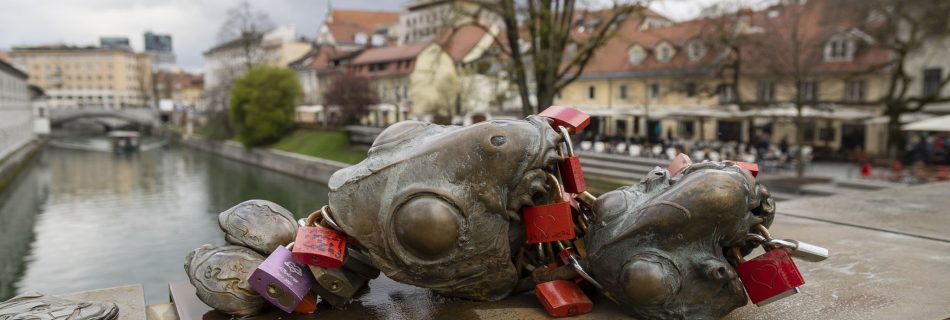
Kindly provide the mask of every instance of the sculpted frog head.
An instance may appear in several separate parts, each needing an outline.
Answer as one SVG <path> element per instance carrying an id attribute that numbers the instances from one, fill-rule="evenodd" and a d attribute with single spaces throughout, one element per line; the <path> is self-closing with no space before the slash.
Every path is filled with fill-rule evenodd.
<path id="1" fill-rule="evenodd" d="M 363 162 L 338 171 L 331 176 L 329 199 L 332 216 L 343 230 L 367 248 L 374 263 L 389 277 L 401 282 L 430 288 L 445 294 L 480 300 L 503 298 L 515 287 L 519 276 L 511 260 L 511 247 L 524 244 L 524 233 L 518 213 L 519 208 L 530 205 L 545 194 L 545 175 L 560 158 L 555 149 L 560 138 L 545 119 L 533 116 L 523 120 L 494 120 L 463 127 L 438 125 L 408 120 L 391 126 L 377 137 Z"/>
<path id="2" fill-rule="evenodd" d="M 638 184 L 607 193 L 598 198 L 593 207 L 594 215 L 587 241 L 590 254 L 587 262 L 592 274 L 627 312 L 640 318 L 659 319 L 682 318 L 718 318 L 747 303 L 747 298 L 736 273 L 726 258 L 729 248 L 742 245 L 749 230 L 759 223 L 769 226 L 774 215 L 774 203 L 764 187 L 756 183 L 752 176 L 732 163 L 704 162 L 691 165 L 683 174 L 672 178 L 666 169 L 656 168 Z M 747 253 L 752 247 L 746 247 L 742 250 Z"/>

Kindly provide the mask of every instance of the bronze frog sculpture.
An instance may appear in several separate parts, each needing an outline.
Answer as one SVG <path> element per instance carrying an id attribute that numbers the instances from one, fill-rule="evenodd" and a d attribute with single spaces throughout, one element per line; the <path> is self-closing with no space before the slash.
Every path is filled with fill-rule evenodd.
<path id="1" fill-rule="evenodd" d="M 608 298 L 618 303 L 628 314 L 643 318 L 720 317 L 748 302 L 734 266 L 740 261 L 727 254 L 735 247 L 742 256 L 763 243 L 750 243 L 747 238 L 755 227 L 769 227 L 774 217 L 774 202 L 765 188 L 747 171 L 730 162 L 701 162 L 671 172 L 658 167 L 638 183 L 599 196 L 576 194 L 575 217 L 584 229 L 577 229 L 588 249 L 556 272 L 538 273 L 548 265 L 541 245 L 533 272 L 524 263 L 527 236 L 521 211 L 527 207 L 546 204 L 564 198 L 550 182 L 567 154 L 559 148 L 568 135 L 552 128 L 552 119 L 531 115 L 524 120 L 492 120 L 468 126 L 444 126 L 409 120 L 390 126 L 377 137 L 363 162 L 336 172 L 331 176 L 328 209 L 320 211 L 334 228 L 345 234 L 359 251 L 365 251 L 373 265 L 395 281 L 431 289 L 444 295 L 476 300 L 497 300 L 529 289 L 543 277 L 563 280 L 585 278 Z"/>

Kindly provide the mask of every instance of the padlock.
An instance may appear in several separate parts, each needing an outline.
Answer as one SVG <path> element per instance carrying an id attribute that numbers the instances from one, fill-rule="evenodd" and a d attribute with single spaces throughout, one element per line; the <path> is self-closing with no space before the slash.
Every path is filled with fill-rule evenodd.
<path id="1" fill-rule="evenodd" d="M 680 153 L 674 158 L 668 166 L 668 171 L 670 172 L 670 176 L 674 177 L 684 172 L 688 167 L 692 165 L 692 161 L 686 154 Z"/>
<path id="2" fill-rule="evenodd" d="M 563 199 L 562 190 L 556 178 L 552 174 L 547 174 L 548 180 L 552 182 L 555 187 L 554 194 L 556 197 L 555 203 L 550 204 L 527 207 L 523 209 L 523 218 L 527 236 L 528 243 L 532 244 L 557 241 L 562 240 L 567 240 L 575 238 L 573 221 L 570 204 Z"/>
<path id="3" fill-rule="evenodd" d="M 313 292 L 306 293 L 306 295 L 294 310 L 293 313 L 302 314 L 310 314 L 314 313 L 317 309 L 317 305 L 316 296 Z"/>
<path id="4" fill-rule="evenodd" d="M 354 272 L 367 279 L 376 279 L 380 274 L 380 270 L 374 266 L 368 256 L 352 246 L 348 246 L 346 249 L 346 255 L 343 262 L 342 269 Z"/>
<path id="5" fill-rule="evenodd" d="M 575 316 L 588 313 L 592 308 L 592 302 L 576 284 L 572 282 L 564 280 L 555 280 L 539 283 L 535 287 L 535 295 L 547 311 L 553 317 L 562 317 Z"/>
<path id="6" fill-rule="evenodd" d="M 306 266 L 293 261 L 291 252 L 288 248 L 281 246 L 276 248 L 266 260 L 259 265 L 249 278 L 252 288 L 268 301 L 284 311 L 290 313 L 300 304 L 314 284 L 314 279 Z"/>
<path id="7" fill-rule="evenodd" d="M 306 225 L 298 228 L 295 240 L 295 245 L 293 249 L 293 259 L 298 262 L 309 265 L 327 268 L 338 268 L 342 266 L 345 257 L 346 247 L 346 236 L 342 233 L 336 230 L 317 224 L 316 221 L 327 207 L 325 206 L 318 211 L 310 214 L 305 222 Z"/>
<path id="8" fill-rule="evenodd" d="M 564 191 L 571 193 L 580 193 L 587 190 L 586 183 L 584 179 L 581 164 L 578 156 L 575 154 L 570 135 L 564 126 L 558 126 L 566 151 L 563 162 L 559 164 L 559 171 L 564 184 Z"/>
<path id="9" fill-rule="evenodd" d="M 787 250 L 792 257 L 811 262 L 819 262 L 828 258 L 830 254 L 828 249 L 826 248 L 790 239 L 774 239 L 767 241 L 767 244 Z"/>
<path id="10" fill-rule="evenodd" d="M 759 173 L 759 168 L 757 163 L 744 162 L 736 161 L 727 161 L 730 162 L 735 163 L 739 168 L 750 172 L 753 177 L 757 177 L 758 171 Z"/>
<path id="11" fill-rule="evenodd" d="M 548 118 L 552 120 L 552 127 L 556 129 L 559 126 L 563 126 L 567 128 L 570 133 L 576 133 L 584 129 L 590 122 L 590 116 L 579 110 L 574 108 L 562 106 L 552 106 L 537 114 L 540 116 Z"/>
<path id="12" fill-rule="evenodd" d="M 352 297 L 358 289 L 367 283 L 367 279 L 353 272 L 342 269 L 326 268 L 311 266 L 310 269 L 316 281 L 316 287 L 321 287 L 330 293 L 348 299 Z"/>
<path id="13" fill-rule="evenodd" d="M 743 261 L 738 247 L 733 247 L 732 251 L 737 260 L 736 270 L 751 301 L 759 307 L 800 292 L 798 287 L 805 283 L 794 262 L 785 249 L 777 249 L 771 250 L 751 260 Z"/>

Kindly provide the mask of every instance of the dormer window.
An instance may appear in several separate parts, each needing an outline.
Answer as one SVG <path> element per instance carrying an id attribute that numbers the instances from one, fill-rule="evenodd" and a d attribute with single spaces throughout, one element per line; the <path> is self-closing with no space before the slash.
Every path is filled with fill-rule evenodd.
<path id="1" fill-rule="evenodd" d="M 825 47 L 824 54 L 826 61 L 848 61 L 852 60 L 856 48 L 854 39 L 847 37 L 834 37 L 827 42 Z"/>
<path id="2" fill-rule="evenodd" d="M 657 60 L 665 63 L 670 61 L 675 53 L 673 47 L 668 43 L 664 42 L 657 46 Z"/>
<path id="3" fill-rule="evenodd" d="M 646 56 L 646 52 L 642 46 L 638 45 L 632 45 L 628 50 L 628 58 L 629 62 L 633 65 L 639 65 L 644 60 Z"/>
<path id="4" fill-rule="evenodd" d="M 700 59 L 705 55 L 705 49 L 702 43 L 698 40 L 694 40 L 688 43 L 688 55 L 690 60 L 693 61 Z"/>
<path id="5" fill-rule="evenodd" d="M 359 45 L 365 45 L 367 42 L 367 36 L 365 33 L 361 32 L 357 32 L 354 36 L 354 43 L 358 44 Z"/>

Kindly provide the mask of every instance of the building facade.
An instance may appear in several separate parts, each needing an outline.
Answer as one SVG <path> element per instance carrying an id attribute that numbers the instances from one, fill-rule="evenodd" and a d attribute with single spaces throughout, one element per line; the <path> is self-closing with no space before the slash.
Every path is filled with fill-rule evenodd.
<path id="1" fill-rule="evenodd" d="M 70 107 L 99 106 L 109 108 L 140 107 L 149 105 L 151 98 L 151 63 L 148 55 L 125 49 L 57 45 L 53 46 L 18 47 L 9 52 L 11 62 L 18 68 L 27 72 L 31 75 L 28 82 L 43 89 L 48 97 L 49 107 Z"/>
<path id="2" fill-rule="evenodd" d="M 350 10 L 336 9 L 329 12 L 319 30 L 315 40 L 317 45 L 326 46 L 333 46 L 343 50 L 356 50 L 367 47 L 378 47 L 396 44 L 400 17 L 400 12 L 361 10 Z"/>
<path id="3" fill-rule="evenodd" d="M 34 139 L 33 111 L 31 107 L 30 91 L 28 87 L 28 78 L 27 74 L 0 59 L 0 160 L 2 160 Z"/>
<path id="4" fill-rule="evenodd" d="M 311 44 L 298 38 L 294 28 L 286 26 L 276 28 L 264 34 L 236 39 L 220 44 L 204 52 L 204 78 L 203 82 L 205 99 L 205 106 L 217 110 L 227 109 L 228 92 L 233 82 L 251 67 L 260 64 L 285 67 L 311 50 Z"/>
<path id="5" fill-rule="evenodd" d="M 145 52 L 149 54 L 152 60 L 152 69 L 158 71 L 173 71 L 177 68 L 176 61 L 176 57 L 173 50 L 171 35 L 165 34 L 158 34 L 148 31 L 143 34 L 144 40 Z"/>

